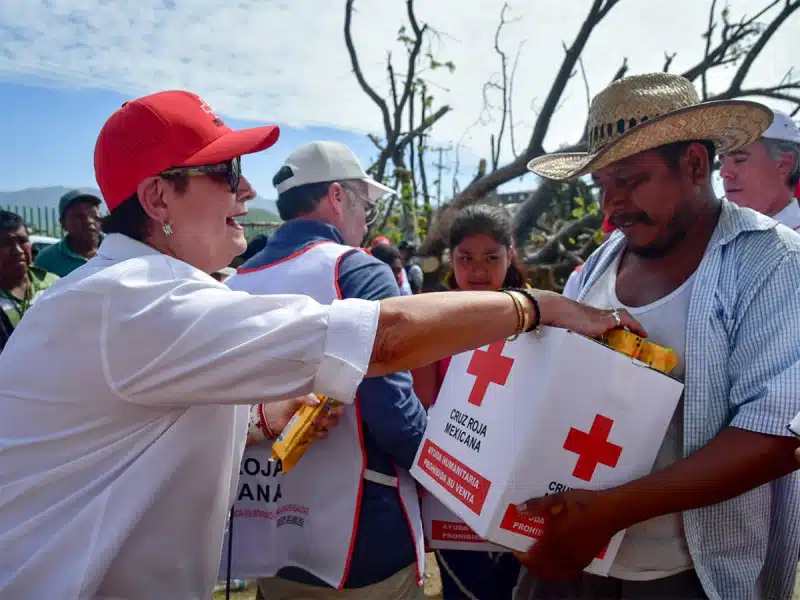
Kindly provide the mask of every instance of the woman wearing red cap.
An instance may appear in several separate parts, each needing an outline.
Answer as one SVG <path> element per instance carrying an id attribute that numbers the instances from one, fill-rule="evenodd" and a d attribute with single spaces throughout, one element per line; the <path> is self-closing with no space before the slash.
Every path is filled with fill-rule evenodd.
<path id="1" fill-rule="evenodd" d="M 217 575 L 226 517 L 234 497 L 251 405 L 276 402 L 314 391 L 349 404 L 362 377 L 412 368 L 544 324 L 596 335 L 621 324 L 639 328 L 629 314 L 594 309 L 546 292 L 425 295 L 374 302 L 346 299 L 325 307 L 304 296 L 258 296 L 230 290 L 210 276 L 246 249 L 243 229 L 236 221 L 256 193 L 240 172 L 240 156 L 265 150 L 279 138 L 276 126 L 232 132 L 201 98 L 187 92 L 171 90 L 126 103 L 104 124 L 95 149 L 95 174 L 110 213 L 103 227 L 107 234 L 95 257 L 55 284 L 21 320 L 0 360 L 0 549 L 0 598 L 139 598 L 209 599 Z"/>

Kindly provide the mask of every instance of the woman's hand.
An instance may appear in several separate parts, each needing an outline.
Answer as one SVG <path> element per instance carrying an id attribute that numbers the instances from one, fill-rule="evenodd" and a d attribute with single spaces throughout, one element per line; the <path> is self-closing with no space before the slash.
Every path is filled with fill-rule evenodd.
<path id="1" fill-rule="evenodd" d="M 304 396 L 277 402 L 262 404 L 259 408 L 266 420 L 268 428 L 275 435 L 279 435 L 297 411 L 304 405 L 317 406 L 320 402 L 316 395 L 309 394 Z M 327 413 L 316 420 L 313 426 L 313 441 L 327 438 L 329 429 L 336 426 L 344 413 L 344 406 L 337 406 L 329 409 Z M 262 440 L 248 432 L 247 444 L 256 443 Z"/>
<path id="2" fill-rule="evenodd" d="M 647 333 L 638 321 L 633 318 L 626 309 L 598 309 L 585 304 L 574 301 L 554 292 L 547 292 L 537 291 L 536 296 L 540 307 L 542 324 L 567 329 L 591 337 L 597 337 L 615 328 L 624 327 L 628 329 L 633 333 L 642 337 L 646 337 Z"/>

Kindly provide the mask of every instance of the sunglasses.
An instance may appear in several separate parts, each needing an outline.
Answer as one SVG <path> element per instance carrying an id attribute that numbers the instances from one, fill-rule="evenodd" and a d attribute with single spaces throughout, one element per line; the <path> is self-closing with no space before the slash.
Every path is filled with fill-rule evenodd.
<path id="1" fill-rule="evenodd" d="M 356 189 L 347 185 L 343 185 L 344 188 L 364 203 L 365 215 L 365 224 L 370 227 L 377 219 L 379 212 L 379 207 L 377 203 L 372 201 L 367 195 Z"/>
<path id="2" fill-rule="evenodd" d="M 160 173 L 161 176 L 178 175 L 194 176 L 223 175 L 231 190 L 234 194 L 238 192 L 241 176 L 241 157 L 236 157 L 231 160 L 221 163 L 188 167 L 177 167 L 168 169 Z"/>

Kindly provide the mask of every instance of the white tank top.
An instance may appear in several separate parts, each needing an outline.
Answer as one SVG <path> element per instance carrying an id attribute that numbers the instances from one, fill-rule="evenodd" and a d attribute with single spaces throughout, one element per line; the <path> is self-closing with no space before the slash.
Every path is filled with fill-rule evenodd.
<path id="1" fill-rule="evenodd" d="M 609 575 L 620 579 L 643 581 L 663 578 L 694 568 L 685 537 L 681 514 L 671 514 L 640 523 L 627 530 Z M 616 292 L 617 271 L 622 252 L 586 293 L 582 302 L 600 308 L 625 308 L 640 322 L 648 333 L 648 340 L 673 349 L 679 357 L 679 364 L 671 374 L 683 382 L 685 374 L 684 362 L 687 320 L 694 274 L 678 288 L 663 298 L 642 307 L 628 307 L 618 299 Z M 663 468 L 683 457 L 683 400 L 681 400 L 670 424 L 654 465 L 654 470 Z"/>

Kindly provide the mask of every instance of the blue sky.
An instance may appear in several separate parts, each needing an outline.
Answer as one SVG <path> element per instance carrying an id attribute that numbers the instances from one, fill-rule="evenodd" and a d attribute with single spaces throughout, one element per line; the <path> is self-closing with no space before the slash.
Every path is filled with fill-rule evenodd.
<path id="1" fill-rule="evenodd" d="M 356 82 L 342 35 L 345 0 L 189 0 L 0 0 L 0 101 L 5 133 L 0 149 L 0 191 L 47 185 L 93 185 L 92 160 L 94 140 L 105 119 L 125 100 L 165 89 L 186 89 L 198 93 L 234 128 L 270 122 L 282 126 L 282 140 L 270 151 L 245 161 L 246 172 L 264 198 L 274 197 L 270 178 L 285 156 L 302 143 L 315 139 L 334 139 L 350 145 L 366 166 L 375 153 L 366 133 L 381 134 L 380 112 Z M 499 81 L 500 60 L 494 49 L 496 27 L 505 0 L 415 0 L 417 18 L 435 30 L 427 47 L 440 61 L 453 60 L 456 70 L 423 71 L 434 97 L 434 108 L 447 104 L 453 109 L 434 127 L 432 144 L 452 148 L 444 157 L 448 167 L 458 166 L 459 181 L 469 180 L 479 157 L 488 157 L 490 136 L 498 131 L 500 96 L 492 89 L 484 96 L 485 83 Z M 585 77 L 577 73 L 569 81 L 543 139 L 546 152 L 576 141 L 584 127 L 588 96 L 599 93 L 626 58 L 631 74 L 662 70 L 665 52 L 676 53 L 672 70 L 680 73 L 700 60 L 710 1 L 649 2 L 621 0 L 592 34 L 582 56 Z M 573 40 L 591 4 L 590 0 L 508 0 L 507 21 L 498 42 L 510 58 L 520 56 L 512 96 L 516 146 L 507 135 L 501 147 L 501 166 L 524 148 L 563 58 L 563 43 Z M 387 57 L 390 53 L 396 73 L 404 73 L 405 48 L 397 42 L 398 28 L 408 23 L 401 0 L 356 0 L 352 34 L 364 76 L 381 97 L 388 98 Z M 756 88 L 779 82 L 799 56 L 800 10 L 777 33 L 755 63 L 743 87 Z M 729 0 L 716 6 L 737 20 L 767 4 L 767 0 Z M 735 70 L 720 67 L 709 74 L 710 92 L 726 90 Z M 533 187 L 536 178 L 528 176 L 505 186 L 506 190 Z M 444 196 L 449 195 L 454 170 L 445 175 Z M 786 108 L 779 103 L 766 101 L 772 108 Z"/>
<path id="2" fill-rule="evenodd" d="M 0 191 L 56 185 L 83 187 L 96 187 L 93 169 L 93 155 L 95 140 L 106 118 L 130 98 L 113 91 L 40 86 L 0 81 L 0 114 L 7 115 L 0 152 Z M 375 154 L 373 145 L 364 135 L 326 127 L 293 128 L 281 124 L 281 136 L 277 144 L 265 152 L 245 158 L 244 171 L 262 197 L 271 198 L 276 196 L 270 180 L 287 155 L 300 145 L 316 139 L 332 139 L 346 144 L 353 149 L 366 167 Z M 223 114 L 225 122 L 234 129 L 258 126 L 261 122 L 235 119 Z"/>

